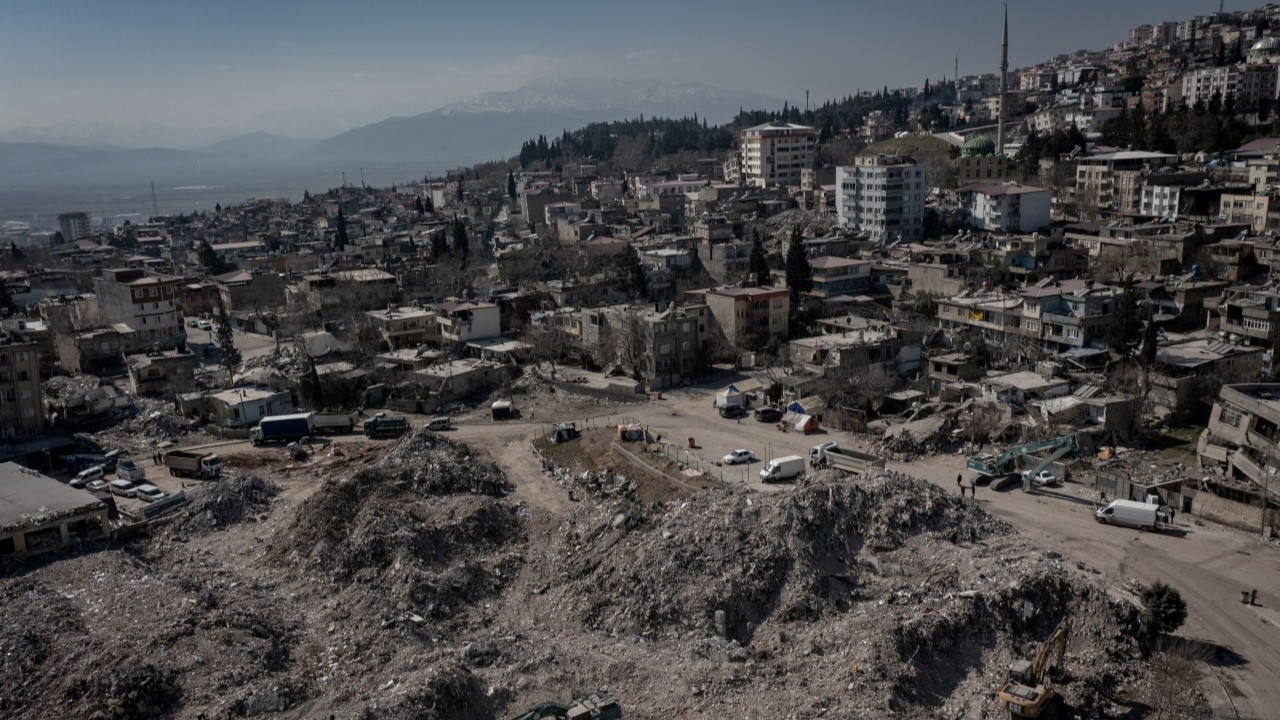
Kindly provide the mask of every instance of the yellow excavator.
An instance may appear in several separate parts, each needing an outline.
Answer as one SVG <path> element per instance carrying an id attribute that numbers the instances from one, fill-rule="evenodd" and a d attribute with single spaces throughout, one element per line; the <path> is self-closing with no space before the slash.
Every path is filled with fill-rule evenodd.
<path id="1" fill-rule="evenodd" d="M 1062 714 L 1062 699 L 1053 687 L 1048 675 L 1050 658 L 1056 653 L 1056 659 L 1052 667 L 1061 667 L 1064 658 L 1071 627 L 1070 618 L 1066 617 L 1060 623 L 1053 633 L 1040 647 L 1033 662 L 1021 658 L 1012 664 L 1009 670 L 1009 679 L 998 693 L 999 703 L 1010 712 L 1010 717 L 1015 719 L 1032 718 L 1039 720 L 1058 720 Z"/>

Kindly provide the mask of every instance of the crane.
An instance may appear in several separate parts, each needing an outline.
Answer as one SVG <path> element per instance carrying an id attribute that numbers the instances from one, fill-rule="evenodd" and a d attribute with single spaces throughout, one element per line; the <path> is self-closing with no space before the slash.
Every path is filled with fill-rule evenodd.
<path id="1" fill-rule="evenodd" d="M 1022 659 L 1015 661 L 1009 669 L 1009 679 L 997 694 L 1000 704 L 1009 711 L 1011 718 L 1033 718 L 1043 720 L 1058 720 L 1061 714 L 1062 700 L 1046 674 L 1050 667 L 1060 667 L 1063 661 L 1071 628 L 1070 616 L 1063 619 L 1052 634 L 1040 647 L 1033 662 Z M 1049 662 L 1056 651 L 1056 659 L 1051 666 Z"/>

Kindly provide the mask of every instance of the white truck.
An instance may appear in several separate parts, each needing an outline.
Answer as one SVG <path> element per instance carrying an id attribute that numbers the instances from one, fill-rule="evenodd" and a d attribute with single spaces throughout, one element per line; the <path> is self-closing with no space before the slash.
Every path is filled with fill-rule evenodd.
<path id="1" fill-rule="evenodd" d="M 789 455 L 776 458 L 768 462 L 764 468 L 758 474 L 764 483 L 777 482 L 793 479 L 803 474 L 805 470 L 805 458 L 797 455 Z"/>
<path id="2" fill-rule="evenodd" d="M 1127 500 L 1114 500 L 1109 504 L 1096 510 L 1095 515 L 1098 522 L 1134 528 L 1142 530 L 1153 530 L 1163 529 L 1169 518 L 1166 512 L 1161 509 L 1158 505 Z"/>
<path id="3" fill-rule="evenodd" d="M 810 451 L 810 465 L 815 469 L 827 467 L 832 467 L 854 473 L 864 473 L 876 468 L 883 469 L 885 465 L 885 459 L 849 448 L 843 448 L 834 442 L 827 442 L 813 446 Z"/>
<path id="4" fill-rule="evenodd" d="M 318 412 L 313 414 L 312 419 L 313 432 L 317 434 L 332 434 L 351 433 L 357 424 L 359 416 L 357 412 Z"/>

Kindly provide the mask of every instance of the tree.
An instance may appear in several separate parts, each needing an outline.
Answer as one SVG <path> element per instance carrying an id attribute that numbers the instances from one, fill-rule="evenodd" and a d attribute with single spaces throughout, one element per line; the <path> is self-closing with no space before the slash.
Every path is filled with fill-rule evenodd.
<path id="1" fill-rule="evenodd" d="M 429 194 L 424 196 L 422 201 L 424 213 L 431 214 L 435 212 L 433 201 Z"/>
<path id="2" fill-rule="evenodd" d="M 213 249 L 206 239 L 200 239 L 197 248 L 197 255 L 201 265 L 205 268 L 207 273 L 211 275 L 220 275 L 230 271 L 233 267 L 231 264 L 221 258 Z"/>
<path id="3" fill-rule="evenodd" d="M 753 241 L 748 263 L 748 274 L 754 277 L 755 286 L 767 286 L 771 284 L 770 270 L 762 239 L 758 231 L 753 233 Z"/>
<path id="4" fill-rule="evenodd" d="M 339 251 L 344 250 L 349 241 L 345 215 L 340 207 L 336 219 L 336 231 L 335 235 L 334 248 Z"/>
<path id="5" fill-rule="evenodd" d="M 51 245 L 55 247 L 64 243 L 65 242 L 65 238 L 61 231 L 55 231 L 51 239 Z"/>
<path id="6" fill-rule="evenodd" d="M 213 293 L 215 309 L 215 335 L 216 343 L 221 353 L 221 364 L 227 371 L 229 377 L 233 377 L 236 366 L 241 362 L 241 354 L 234 344 L 234 336 L 229 315 L 224 304 L 220 293 Z"/>
<path id="7" fill-rule="evenodd" d="M 421 197 L 415 197 L 414 204 L 414 208 L 416 213 L 420 214 L 425 214 L 425 209 Z"/>
<path id="8" fill-rule="evenodd" d="M 215 206 L 215 212 L 220 213 L 222 210 L 220 203 L 216 203 Z"/>
<path id="9" fill-rule="evenodd" d="M 633 245 L 628 244 L 625 250 L 616 256 L 611 275 L 612 284 L 628 297 L 635 298 L 646 298 L 648 291 L 647 278 L 638 252 Z"/>
<path id="10" fill-rule="evenodd" d="M 1139 342 L 1142 331 L 1142 322 L 1139 316 L 1136 294 L 1130 288 L 1126 287 L 1108 321 L 1105 332 L 1105 337 L 1108 347 L 1123 360 L 1128 358 Z"/>
<path id="11" fill-rule="evenodd" d="M 517 199 L 517 185 L 512 171 L 509 171 L 507 177 L 507 194 L 512 199 Z"/>
<path id="12" fill-rule="evenodd" d="M 461 260 L 464 265 L 467 262 L 469 254 L 469 240 L 465 225 L 461 219 L 455 217 L 451 225 L 451 231 L 453 246 L 453 251 Z"/>
<path id="13" fill-rule="evenodd" d="M 786 255 L 785 268 L 786 283 L 790 291 L 790 306 L 793 314 L 799 311 L 802 295 L 813 289 L 813 272 L 804 249 L 801 230 L 797 224 L 793 231 Z"/>
<path id="14" fill-rule="evenodd" d="M 432 234 L 431 239 L 431 243 L 433 260 L 438 262 L 440 258 L 448 252 L 448 244 L 449 240 L 447 235 L 442 231 L 437 231 Z"/>
<path id="15" fill-rule="evenodd" d="M 1187 617 L 1186 603 L 1176 589 L 1160 581 L 1156 582 L 1144 589 L 1140 596 L 1143 606 L 1139 619 L 1141 636 L 1150 642 L 1163 634 L 1171 633 L 1179 628 Z"/>
<path id="16" fill-rule="evenodd" d="M 11 240 L 10 249 L 10 254 L 13 259 L 17 261 L 21 261 L 25 260 L 26 256 L 24 251 L 15 244 L 17 243 Z"/>
<path id="17" fill-rule="evenodd" d="M 1142 341 L 1140 351 L 1140 359 L 1143 365 L 1148 368 L 1152 367 L 1156 360 L 1158 349 L 1158 337 L 1157 328 L 1154 321 L 1154 317 L 1149 317 L 1146 322 L 1143 328 Z"/>

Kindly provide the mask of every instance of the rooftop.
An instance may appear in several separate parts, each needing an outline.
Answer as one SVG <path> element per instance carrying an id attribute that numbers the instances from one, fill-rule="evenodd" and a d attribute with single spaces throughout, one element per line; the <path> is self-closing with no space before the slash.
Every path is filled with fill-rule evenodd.
<path id="1" fill-rule="evenodd" d="M 234 405 L 259 400 L 265 400 L 281 393 L 272 390 L 259 388 L 236 388 L 209 394 L 209 398 L 221 401 L 229 405 Z"/>
<path id="2" fill-rule="evenodd" d="M 0 463 L 0 528 L 6 529 L 38 524 L 44 517 L 55 516 L 81 509 L 91 509 L 102 505 L 102 501 L 88 491 L 72 488 L 52 478 L 12 462 Z"/>

